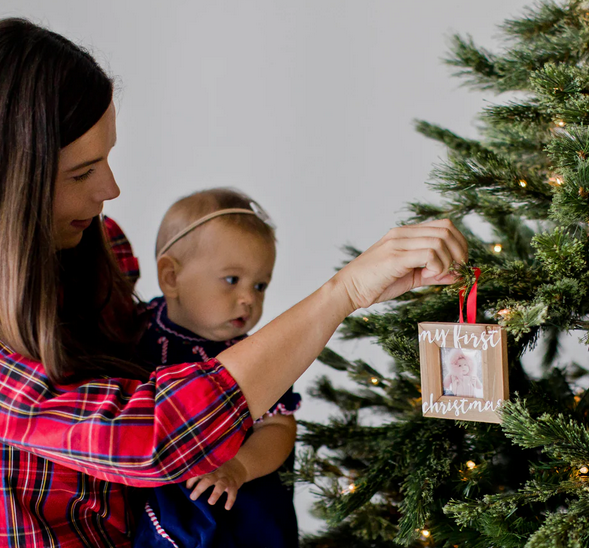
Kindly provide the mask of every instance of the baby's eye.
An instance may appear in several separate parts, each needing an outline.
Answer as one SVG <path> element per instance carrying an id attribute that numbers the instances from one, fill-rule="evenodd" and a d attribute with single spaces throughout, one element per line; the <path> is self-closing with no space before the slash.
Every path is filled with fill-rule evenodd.
<path id="1" fill-rule="evenodd" d="M 268 283 L 262 282 L 263 283 L 259 283 L 254 286 L 256 290 L 262 293 L 267 289 L 268 285 Z"/>
<path id="2" fill-rule="evenodd" d="M 91 167 L 88 171 L 80 175 L 72 177 L 76 181 L 83 181 L 89 178 L 90 176 L 94 171 L 93 167 L 92 169 Z"/>
<path id="3" fill-rule="evenodd" d="M 228 284 L 233 285 L 237 284 L 239 280 L 239 277 L 237 276 L 228 276 L 224 278 L 226 279 L 225 280 Z"/>

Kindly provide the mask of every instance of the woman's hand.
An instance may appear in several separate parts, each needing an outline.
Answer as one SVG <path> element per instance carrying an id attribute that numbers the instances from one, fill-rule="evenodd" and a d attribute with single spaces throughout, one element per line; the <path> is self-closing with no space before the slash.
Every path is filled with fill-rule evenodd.
<path id="1" fill-rule="evenodd" d="M 186 481 L 186 485 L 189 489 L 196 486 L 189 497 L 193 500 L 197 500 L 199 496 L 211 486 L 215 486 L 212 493 L 207 500 L 210 505 L 214 505 L 222 495 L 223 493 L 227 493 L 227 500 L 225 504 L 225 509 L 230 510 L 235 502 L 238 490 L 245 483 L 247 475 L 247 470 L 238 458 L 233 458 L 222 465 L 213 472 L 205 475 L 192 478 Z"/>
<path id="2" fill-rule="evenodd" d="M 391 229 L 384 237 L 347 265 L 334 276 L 334 280 L 344 288 L 353 309 L 365 308 L 375 303 L 392 299 L 411 289 L 427 285 L 448 284 L 454 282 L 454 276 L 448 273 L 452 264 L 467 261 L 467 243 L 464 237 L 449 220 L 437 220 L 421 224 L 404 226 Z"/>

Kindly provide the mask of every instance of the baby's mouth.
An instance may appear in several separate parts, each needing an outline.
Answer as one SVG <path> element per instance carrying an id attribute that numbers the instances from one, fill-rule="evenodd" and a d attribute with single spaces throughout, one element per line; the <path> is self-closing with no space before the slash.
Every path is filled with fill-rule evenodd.
<path id="1" fill-rule="evenodd" d="M 246 324 L 248 318 L 244 316 L 237 318 L 229 321 L 235 327 L 239 328 L 243 328 Z"/>

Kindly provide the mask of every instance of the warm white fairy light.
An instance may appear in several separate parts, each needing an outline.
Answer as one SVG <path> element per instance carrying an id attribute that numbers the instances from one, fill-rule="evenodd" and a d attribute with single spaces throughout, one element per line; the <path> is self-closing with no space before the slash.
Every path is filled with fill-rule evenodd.
<path id="1" fill-rule="evenodd" d="M 563 185 L 564 183 L 563 179 L 559 177 L 555 176 L 554 177 L 550 177 L 548 180 L 550 185 L 553 186 L 558 187 Z"/>
<path id="2" fill-rule="evenodd" d="M 356 487 L 354 483 L 351 483 L 348 487 L 348 491 L 353 493 L 356 489 Z"/>
<path id="3" fill-rule="evenodd" d="M 377 385 L 379 384 L 379 379 L 375 377 L 372 377 L 371 380 L 372 384 Z"/>
<path id="4" fill-rule="evenodd" d="M 361 318 L 366 322 L 370 321 L 369 320 L 369 319 L 370 318 L 366 317 Z"/>
<path id="5" fill-rule="evenodd" d="M 495 253 L 499 253 L 501 252 L 503 248 L 501 244 L 497 243 L 498 244 L 494 244 L 493 249 L 493 250 Z"/>
<path id="6" fill-rule="evenodd" d="M 497 314 L 498 315 L 502 317 L 510 316 L 508 315 L 511 313 L 510 309 L 506 308 L 505 308 L 498 311 Z"/>
<path id="7" fill-rule="evenodd" d="M 561 127 L 565 127 L 566 124 L 564 120 L 560 119 L 556 119 L 555 122 L 556 126 Z"/>
<path id="8" fill-rule="evenodd" d="M 587 466 L 583 466 L 579 469 L 579 473 L 584 474 L 588 474 L 589 472 L 589 468 Z"/>
<path id="9" fill-rule="evenodd" d="M 519 180 L 519 185 L 523 188 L 525 188 L 527 186 L 527 182 L 526 181 L 522 179 L 523 180 Z"/>
<path id="10" fill-rule="evenodd" d="M 476 468 L 476 463 L 474 461 L 470 460 L 468 462 L 467 460 L 466 466 L 471 470 L 475 468 Z"/>
<path id="11" fill-rule="evenodd" d="M 429 530 L 425 529 L 424 528 L 421 532 L 422 536 L 426 538 L 429 538 L 431 536 L 431 532 Z"/>

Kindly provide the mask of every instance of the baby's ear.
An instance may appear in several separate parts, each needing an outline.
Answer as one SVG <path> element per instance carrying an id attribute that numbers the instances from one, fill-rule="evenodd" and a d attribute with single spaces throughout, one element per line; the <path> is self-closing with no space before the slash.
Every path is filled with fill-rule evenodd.
<path id="1" fill-rule="evenodd" d="M 181 265 L 172 257 L 168 255 L 163 255 L 157 260 L 158 280 L 160 288 L 165 297 L 174 299 L 178 297 L 177 276 Z"/>

